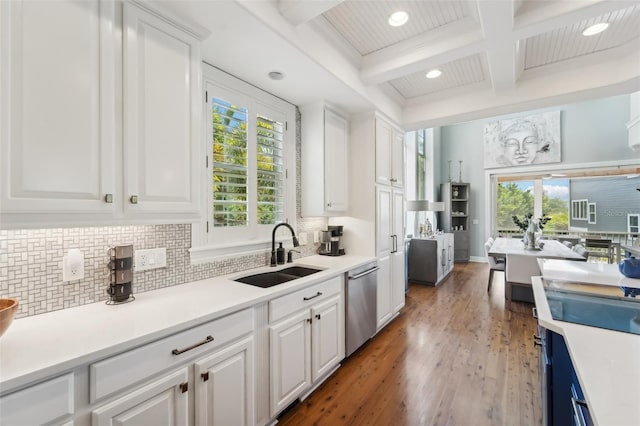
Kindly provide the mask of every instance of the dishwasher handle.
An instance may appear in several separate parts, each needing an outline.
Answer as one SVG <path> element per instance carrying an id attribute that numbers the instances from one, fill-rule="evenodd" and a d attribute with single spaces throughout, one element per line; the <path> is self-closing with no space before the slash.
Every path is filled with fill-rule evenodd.
<path id="1" fill-rule="evenodd" d="M 370 274 L 380 269 L 379 268 L 378 266 L 375 267 L 358 274 L 354 276 L 348 276 L 349 281 L 350 280 L 353 280 L 358 279 L 362 277 Z"/>

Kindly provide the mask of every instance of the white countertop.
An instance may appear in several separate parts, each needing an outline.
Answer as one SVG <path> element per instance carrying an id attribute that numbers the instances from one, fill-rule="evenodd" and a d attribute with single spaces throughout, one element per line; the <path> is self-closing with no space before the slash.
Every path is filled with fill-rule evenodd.
<path id="1" fill-rule="evenodd" d="M 532 256 L 542 258 L 569 259 L 583 262 L 585 258 L 568 248 L 558 241 L 552 240 L 542 240 L 543 248 L 535 250 L 526 249 L 523 242 L 519 239 L 515 238 L 510 238 L 500 237 L 495 239 L 488 253 L 491 256 L 504 257 L 508 254 L 518 254 Z"/>
<path id="2" fill-rule="evenodd" d="M 263 267 L 147 292 L 135 294 L 136 300 L 122 305 L 107 305 L 101 302 L 15 320 L 0 339 L 0 392 L 4 394 L 13 389 L 71 369 L 84 363 L 107 357 L 192 327 L 197 325 L 325 280 L 375 260 L 371 257 L 349 255 L 334 257 L 316 255 L 302 258 L 292 264 L 281 265 L 277 268 Z M 292 265 L 316 267 L 324 271 L 265 289 L 235 282 L 233 278 L 284 268 Z"/>
<path id="3" fill-rule="evenodd" d="M 589 411 L 596 425 L 635 426 L 640 425 L 640 336 L 632 334 L 581 325 L 552 319 L 541 278 L 535 276 L 532 281 L 539 323 L 546 328 L 560 334 L 564 337 L 573 364 L 589 407 Z M 617 285 L 623 278 L 628 286 L 640 287 L 640 280 L 631 280 L 621 275 L 615 265 L 555 260 L 539 260 L 544 278 L 549 278 L 608 285 Z"/>

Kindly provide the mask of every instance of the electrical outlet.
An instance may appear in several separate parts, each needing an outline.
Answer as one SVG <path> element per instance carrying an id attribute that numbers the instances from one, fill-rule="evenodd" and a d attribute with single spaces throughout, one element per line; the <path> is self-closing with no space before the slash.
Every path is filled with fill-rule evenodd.
<path id="1" fill-rule="evenodd" d="M 159 268 L 166 267 L 166 248 L 157 248 L 153 249 L 146 249 L 136 250 L 134 254 L 135 270 L 140 271 L 149 270 Z"/>
<path id="2" fill-rule="evenodd" d="M 314 231 L 314 243 L 319 243 L 320 239 L 319 241 L 319 231 Z"/>
<path id="3" fill-rule="evenodd" d="M 307 233 L 303 232 L 300 232 L 298 236 L 299 244 L 302 245 L 306 245 L 307 243 Z"/>
<path id="4" fill-rule="evenodd" d="M 84 278 L 84 254 L 78 249 L 69 249 L 67 255 L 63 256 L 63 282 L 79 280 Z"/>

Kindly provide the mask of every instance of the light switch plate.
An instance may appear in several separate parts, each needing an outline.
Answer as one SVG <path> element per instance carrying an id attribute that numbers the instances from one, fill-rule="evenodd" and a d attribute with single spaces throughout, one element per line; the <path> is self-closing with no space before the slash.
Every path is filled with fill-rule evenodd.
<path id="1" fill-rule="evenodd" d="M 140 271 L 155 269 L 159 268 L 166 267 L 166 248 L 156 248 L 152 249 L 142 249 L 136 250 L 134 254 L 135 270 Z"/>

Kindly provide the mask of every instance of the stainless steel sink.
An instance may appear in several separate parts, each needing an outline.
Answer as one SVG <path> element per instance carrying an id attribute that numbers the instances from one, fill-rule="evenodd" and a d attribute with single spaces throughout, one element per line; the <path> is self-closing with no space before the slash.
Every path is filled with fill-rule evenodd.
<path id="1" fill-rule="evenodd" d="M 299 266 L 293 266 L 284 269 L 246 276 L 244 277 L 236 278 L 234 281 L 243 283 L 263 288 L 267 288 L 290 281 L 316 273 L 322 271 L 318 269 Z"/>

